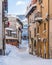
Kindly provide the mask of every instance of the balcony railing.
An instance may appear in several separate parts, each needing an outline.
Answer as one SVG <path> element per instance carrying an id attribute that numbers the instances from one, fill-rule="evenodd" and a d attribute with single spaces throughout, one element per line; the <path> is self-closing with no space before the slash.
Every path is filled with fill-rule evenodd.
<path id="1" fill-rule="evenodd" d="M 39 12 L 35 14 L 35 21 L 39 22 L 40 24 L 42 20 L 43 19 L 40 12 Z"/>

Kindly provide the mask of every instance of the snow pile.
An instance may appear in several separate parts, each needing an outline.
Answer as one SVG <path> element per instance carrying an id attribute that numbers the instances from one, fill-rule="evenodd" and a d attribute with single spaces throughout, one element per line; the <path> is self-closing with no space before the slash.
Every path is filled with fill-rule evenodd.
<path id="1" fill-rule="evenodd" d="M 8 55 L 12 52 L 17 50 L 17 47 L 13 46 L 9 44 L 6 44 L 6 50 L 5 51 L 6 55 Z"/>
<path id="2" fill-rule="evenodd" d="M 43 59 L 39 57 L 34 56 L 29 54 L 27 50 L 28 50 L 28 46 L 26 50 L 23 49 L 26 48 L 26 45 L 27 43 L 26 43 L 23 45 L 23 43 L 22 43 L 21 48 L 18 49 L 18 48 L 9 44 L 6 45 L 6 56 L 0 56 L 0 65 L 52 65 L 52 59 Z M 24 41 L 23 41 L 24 42 Z M 25 46 L 25 47 L 24 46 Z M 8 55 L 7 55 L 8 54 Z"/>
<path id="3" fill-rule="evenodd" d="M 6 55 L 8 55 L 10 57 L 16 57 L 17 56 L 18 48 L 15 46 L 9 45 L 11 44 L 6 44 L 6 50 L 5 51 Z"/>
<path id="4" fill-rule="evenodd" d="M 20 47 L 26 47 L 27 49 L 28 45 L 28 40 L 22 40 L 22 45 L 21 43 Z"/>

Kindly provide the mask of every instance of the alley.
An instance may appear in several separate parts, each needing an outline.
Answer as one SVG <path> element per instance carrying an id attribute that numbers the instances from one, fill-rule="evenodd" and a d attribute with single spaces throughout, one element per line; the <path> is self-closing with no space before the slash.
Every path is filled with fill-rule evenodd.
<path id="1" fill-rule="evenodd" d="M 25 40 L 24 42 L 22 39 L 22 43 L 19 48 L 17 48 L 14 46 L 10 45 L 6 45 L 6 52 L 7 54 L 10 50 L 10 53 L 9 54 L 5 56 L 1 56 L 0 59 L 0 65 L 33 65 L 31 64 L 35 65 L 39 65 L 37 64 L 42 65 L 46 65 L 46 64 L 48 65 L 52 65 L 52 60 L 50 59 L 46 59 L 48 60 L 44 59 L 40 58 L 41 57 L 34 56 L 29 54 L 28 49 L 28 41 Z"/>
<path id="2" fill-rule="evenodd" d="M 0 0 L 0 65 L 52 65 L 52 5 L 51 7 L 52 3 L 52 0 Z"/>

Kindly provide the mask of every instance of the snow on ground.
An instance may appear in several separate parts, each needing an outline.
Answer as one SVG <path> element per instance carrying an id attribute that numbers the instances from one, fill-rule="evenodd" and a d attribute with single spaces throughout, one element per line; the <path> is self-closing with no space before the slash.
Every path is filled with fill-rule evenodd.
<path id="1" fill-rule="evenodd" d="M 16 47 L 8 44 L 7 46 L 6 44 L 6 56 L 0 56 L 0 65 L 52 65 L 52 59 L 43 59 L 39 57 L 35 56 L 29 54 L 27 50 L 28 46 L 28 41 L 23 41 L 22 39 L 22 43 L 19 48 Z"/>
<path id="2" fill-rule="evenodd" d="M 24 47 L 26 47 L 27 49 L 28 45 L 28 40 L 22 40 L 22 44 L 19 46 Z"/>

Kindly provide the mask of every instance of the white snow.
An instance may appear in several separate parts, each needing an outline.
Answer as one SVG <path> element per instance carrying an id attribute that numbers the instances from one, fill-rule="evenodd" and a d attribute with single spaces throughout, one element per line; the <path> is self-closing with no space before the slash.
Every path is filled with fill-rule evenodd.
<path id="1" fill-rule="evenodd" d="M 39 57 L 35 56 L 29 54 L 27 50 L 28 48 L 28 41 L 23 41 L 22 39 L 22 43 L 18 49 L 17 47 L 7 44 L 6 47 L 6 55 L 4 56 L 0 56 L 0 65 L 52 65 L 52 59 L 43 59 Z"/>

